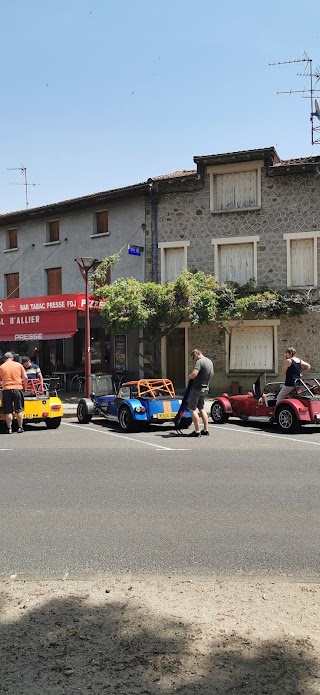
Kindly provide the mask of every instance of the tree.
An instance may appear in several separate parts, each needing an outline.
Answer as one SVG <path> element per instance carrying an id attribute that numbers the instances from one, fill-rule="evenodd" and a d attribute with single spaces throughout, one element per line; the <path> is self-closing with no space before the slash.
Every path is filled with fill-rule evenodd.
<path id="1" fill-rule="evenodd" d="M 306 296 L 274 291 L 264 287 L 258 289 L 252 279 L 242 287 L 236 283 L 227 283 L 219 285 L 212 275 L 201 272 L 191 272 L 185 269 L 175 281 L 163 285 L 152 282 L 142 283 L 133 278 L 120 278 L 110 285 L 105 285 L 95 290 L 97 295 L 103 301 L 101 313 L 109 329 L 114 332 L 129 332 L 135 329 L 143 329 L 144 355 L 148 354 L 154 372 L 158 371 L 157 357 L 161 339 L 169 334 L 183 322 L 189 322 L 192 327 L 204 324 L 218 322 L 220 330 L 224 331 L 227 320 L 233 318 L 242 319 L 252 317 L 264 318 L 283 315 L 298 315 L 306 311 Z M 105 260 L 94 274 L 92 279 L 101 281 L 107 265 L 114 264 L 117 259 L 112 257 Z"/>

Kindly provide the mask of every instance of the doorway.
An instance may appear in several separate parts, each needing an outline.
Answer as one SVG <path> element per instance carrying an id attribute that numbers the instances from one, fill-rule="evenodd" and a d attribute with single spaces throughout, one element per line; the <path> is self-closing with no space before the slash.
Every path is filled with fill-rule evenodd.
<path id="1" fill-rule="evenodd" d="M 185 364 L 185 350 L 186 346 L 185 333 L 185 327 L 177 327 L 166 339 L 166 375 L 173 383 L 176 389 L 184 389 L 186 385 Z"/>

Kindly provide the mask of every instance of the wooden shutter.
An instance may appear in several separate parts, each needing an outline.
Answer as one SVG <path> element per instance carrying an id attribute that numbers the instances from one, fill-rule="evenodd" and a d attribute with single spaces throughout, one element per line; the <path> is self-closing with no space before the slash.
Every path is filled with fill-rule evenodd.
<path id="1" fill-rule="evenodd" d="M 221 211 L 226 210 L 235 210 L 245 208 L 257 207 L 257 170 L 252 171 L 217 175 L 215 183 L 216 189 L 216 209 Z"/>
<path id="2" fill-rule="evenodd" d="M 13 228 L 7 231 L 7 248 L 9 249 L 13 249 L 18 248 L 17 237 L 17 228 Z"/>
<path id="3" fill-rule="evenodd" d="M 171 282 L 175 281 L 180 274 L 185 268 L 185 254 L 184 247 L 179 248 L 169 248 L 165 249 L 165 282 Z"/>
<path id="4" fill-rule="evenodd" d="M 49 222 L 49 240 L 50 242 L 54 242 L 59 241 L 59 220 L 57 220 Z"/>
<path id="5" fill-rule="evenodd" d="M 290 246 L 291 254 L 291 286 L 295 287 L 312 286 L 314 285 L 314 238 L 309 238 L 307 239 L 291 240 Z"/>
<path id="6" fill-rule="evenodd" d="M 230 370 L 272 370 L 274 366 L 273 353 L 273 326 L 251 326 L 249 327 L 235 327 L 231 329 L 230 338 Z"/>
<path id="7" fill-rule="evenodd" d="M 59 268 L 53 268 L 47 270 L 47 295 L 55 295 L 62 294 L 62 278 L 61 267 Z"/>
<path id="8" fill-rule="evenodd" d="M 101 211 L 96 213 L 96 234 L 100 234 L 108 232 L 108 212 L 106 209 L 105 211 Z"/>
<path id="9" fill-rule="evenodd" d="M 241 243 L 237 244 L 221 244 L 219 247 L 219 276 L 220 282 L 233 281 L 242 284 L 246 283 L 250 278 L 254 277 L 254 248 L 253 243 Z"/>
<path id="10" fill-rule="evenodd" d="M 14 298 L 19 298 L 19 273 L 13 273 L 6 275 L 6 280 L 7 298 L 13 299 Z"/>

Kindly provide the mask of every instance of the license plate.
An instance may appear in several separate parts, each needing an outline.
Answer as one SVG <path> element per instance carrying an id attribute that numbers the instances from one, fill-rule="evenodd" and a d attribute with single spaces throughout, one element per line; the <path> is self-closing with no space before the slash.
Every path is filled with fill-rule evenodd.
<path id="1" fill-rule="evenodd" d="M 158 419 L 174 419 L 174 417 L 178 414 L 175 412 L 169 412 L 167 413 L 158 413 Z"/>

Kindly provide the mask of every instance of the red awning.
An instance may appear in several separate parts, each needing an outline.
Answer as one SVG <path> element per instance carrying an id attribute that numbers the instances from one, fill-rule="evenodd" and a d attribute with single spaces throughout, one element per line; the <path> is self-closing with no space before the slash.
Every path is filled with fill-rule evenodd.
<path id="1" fill-rule="evenodd" d="M 30 313 L 8 314 L 0 314 L 0 341 L 23 341 L 57 339 L 71 337 L 77 332 L 77 310 L 69 310 L 67 311 L 42 311 Z"/>

